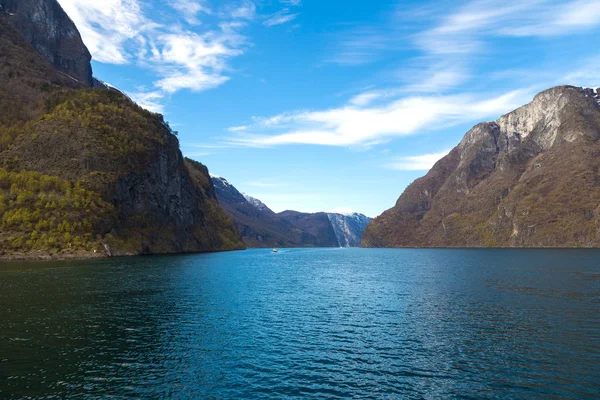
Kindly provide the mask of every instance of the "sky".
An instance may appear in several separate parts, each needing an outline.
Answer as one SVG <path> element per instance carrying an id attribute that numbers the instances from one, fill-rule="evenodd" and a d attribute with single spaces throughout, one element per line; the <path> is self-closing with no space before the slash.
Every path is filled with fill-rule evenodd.
<path id="1" fill-rule="evenodd" d="M 393 206 L 404 189 L 452 149 L 475 123 L 492 120 L 530 101 L 536 93 L 559 84 L 600 87 L 600 0 L 493 0 L 461 1 L 239 0 L 58 0 L 77 26 L 93 57 L 94 76 L 120 89 L 145 108 L 164 114 L 178 134 L 183 154 L 207 165 L 212 174 L 224 177 L 241 191 L 260 199 L 274 210 L 358 212 L 374 217 Z"/>

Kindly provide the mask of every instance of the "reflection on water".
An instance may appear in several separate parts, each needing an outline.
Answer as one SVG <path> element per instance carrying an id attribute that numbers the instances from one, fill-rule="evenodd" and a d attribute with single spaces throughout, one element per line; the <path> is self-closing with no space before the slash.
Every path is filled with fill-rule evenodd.
<path id="1" fill-rule="evenodd" d="M 139 258 L 86 262 L 0 264 L 0 398 L 46 397 L 50 396 L 97 397 L 306 398 L 449 398 L 597 398 L 600 386 L 600 251 L 526 250 L 404 250 L 314 249 L 310 250 L 283 250 L 276 255 L 267 250 L 191 256 Z"/>

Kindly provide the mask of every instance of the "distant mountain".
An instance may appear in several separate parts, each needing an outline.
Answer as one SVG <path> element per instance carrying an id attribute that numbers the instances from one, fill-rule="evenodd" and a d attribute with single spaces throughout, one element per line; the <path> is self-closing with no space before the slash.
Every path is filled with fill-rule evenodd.
<path id="1" fill-rule="evenodd" d="M 285 221 L 290 223 L 299 230 L 317 239 L 312 243 L 310 243 L 311 246 L 320 247 L 340 247 L 340 244 L 337 238 L 336 233 L 331 223 L 327 214 L 323 212 L 319 213 L 304 213 L 293 211 L 285 211 L 278 214 L 278 217 Z"/>
<path id="2" fill-rule="evenodd" d="M 247 201 L 249 203 L 260 211 L 269 212 L 273 213 L 272 212 L 266 205 L 259 200 L 253 197 L 246 194 L 242 194 Z"/>
<path id="3" fill-rule="evenodd" d="M 362 234 L 372 219 L 361 214 L 355 213 L 347 215 L 348 214 L 341 214 L 329 213 L 328 216 L 330 222 L 333 228 L 338 241 L 341 247 L 359 247 L 361 243 Z"/>
<path id="4" fill-rule="evenodd" d="M 544 91 L 536 96 L 531 103 L 503 116 L 496 121 L 478 124 L 466 134 L 461 143 L 431 169 L 428 174 L 412 183 L 400 197 L 395 206 L 374 220 L 364 232 L 362 245 L 368 247 L 462 246 L 471 247 L 493 246 L 510 247 L 600 247 L 600 132 L 600 88 L 594 89 L 561 86 Z"/>
<path id="5" fill-rule="evenodd" d="M 287 211 L 277 214 L 271 210 L 259 200 L 240 192 L 224 178 L 212 175 L 212 180 L 220 203 L 233 219 L 241 234 L 245 244 L 250 247 L 354 247 L 359 245 L 362 233 L 370 219 L 364 215 L 358 214 L 349 215 L 320 213 L 302 213 L 294 211 Z"/>
<path id="6" fill-rule="evenodd" d="M 145 110 L 117 91 L 96 89 L 91 73 L 90 56 L 73 24 L 55 0 L 0 0 L 0 195 L 0 258 L 58 258 L 194 252 L 240 249 L 244 247 L 230 218 L 218 204 L 207 168 L 200 163 L 184 162 L 177 139 L 162 116 Z"/>

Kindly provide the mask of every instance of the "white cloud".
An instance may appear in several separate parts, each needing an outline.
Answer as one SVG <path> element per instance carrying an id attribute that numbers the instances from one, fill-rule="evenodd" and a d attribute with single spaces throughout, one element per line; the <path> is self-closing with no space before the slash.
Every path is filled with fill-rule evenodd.
<path id="1" fill-rule="evenodd" d="M 472 95 L 418 96 L 396 98 L 376 107 L 358 107 L 352 104 L 339 108 L 321 111 L 305 111 L 283 114 L 268 118 L 255 118 L 255 123 L 247 132 L 230 138 L 228 142 L 232 145 L 262 147 L 295 144 L 306 144 L 336 146 L 368 146 L 381 143 L 393 137 L 412 135 L 424 131 L 431 131 L 465 122 L 478 121 L 483 118 L 496 117 L 521 105 L 527 100 L 531 98 L 531 94 L 523 91 L 514 91 L 492 97 L 484 97 Z"/>
<path id="2" fill-rule="evenodd" d="M 170 0 L 170 6 L 181 13 L 183 17 L 188 23 L 193 24 L 198 24 L 199 21 L 196 16 L 200 13 L 212 14 L 212 11 L 201 2 L 198 0 Z"/>
<path id="3" fill-rule="evenodd" d="M 85 43 L 96 61 L 115 64 L 124 64 L 130 61 L 130 57 L 125 48 L 125 44 L 156 25 L 145 18 L 138 0 L 106 0 L 100 1 L 76 0 L 59 0 L 60 4 L 79 29 Z"/>
<path id="4" fill-rule="evenodd" d="M 144 92 L 128 93 L 132 100 L 133 100 L 140 106 L 150 111 L 157 113 L 163 113 L 164 109 L 161 101 L 163 100 L 164 96 L 162 92 L 156 91 L 151 92 Z"/>
<path id="5" fill-rule="evenodd" d="M 528 36 L 538 37 L 549 36 L 562 36 L 580 32 L 600 25 L 600 0 L 523 0 L 517 1 L 495 0 L 471 0 L 463 2 L 459 8 L 452 7 L 456 2 L 437 2 L 431 5 L 419 6 L 407 11 L 401 2 L 396 11 L 380 18 L 377 25 L 354 27 L 341 34 L 326 61 L 346 65 L 358 65 L 373 62 L 393 53 L 415 48 L 428 56 L 435 56 L 453 64 L 459 58 L 467 58 L 471 60 L 476 52 L 479 56 L 486 50 L 486 41 L 493 37 Z M 417 24 L 431 27 L 416 33 L 410 29 Z"/>
<path id="6" fill-rule="evenodd" d="M 241 132 L 246 131 L 249 127 L 250 126 L 243 125 L 241 126 L 235 126 L 228 128 L 228 131 L 233 132 Z"/>
<path id="7" fill-rule="evenodd" d="M 85 0 L 59 0 L 62 6 L 78 27 L 84 40 L 95 60 L 104 63 L 119 64 L 136 63 L 154 72 L 156 76 L 153 89 L 131 95 L 142 105 L 154 111 L 163 110 L 160 102 L 166 95 L 185 89 L 196 91 L 202 91 L 220 86 L 229 80 L 229 61 L 243 53 L 248 40 L 240 32 L 247 24 L 241 20 L 253 19 L 257 8 L 252 1 L 245 0 L 229 8 L 223 8 L 218 26 L 214 28 L 187 30 L 178 25 L 166 26 L 155 22 L 144 14 L 141 0 L 105 0 L 101 2 Z M 199 23 L 196 19 L 199 13 L 213 14 L 202 0 L 173 0 L 169 4 L 175 9 L 181 12 L 188 23 Z"/>
<path id="8" fill-rule="evenodd" d="M 469 2 L 455 12 L 444 17 L 439 25 L 434 28 L 417 35 L 417 45 L 426 52 L 430 54 L 446 55 L 469 54 L 480 51 L 484 45 L 486 38 L 506 36 L 561 36 L 575 33 L 591 27 L 600 25 L 600 2 L 593 0 L 551 1 L 543 0 L 523 0 L 516 2 L 507 2 L 503 0 L 480 0 Z"/>
<path id="9" fill-rule="evenodd" d="M 407 92 L 426 93 L 441 93 L 461 85 L 469 80 L 469 76 L 464 67 L 457 63 L 453 65 L 447 65 L 443 63 L 433 63 L 427 66 L 423 66 L 420 70 L 409 70 L 406 76 L 411 77 L 410 82 L 403 78 L 406 83 L 402 90 Z M 404 75 L 402 70 L 400 75 Z"/>
<path id="10" fill-rule="evenodd" d="M 360 27 L 348 32 L 342 34 L 342 39 L 335 44 L 335 49 L 331 50 L 332 55 L 328 57 L 325 62 L 349 66 L 353 66 L 365 64 L 377 60 L 382 52 L 388 50 L 398 44 L 399 35 L 392 29 L 364 27 Z"/>
<path id="11" fill-rule="evenodd" d="M 392 162 L 385 165 L 386 168 L 389 169 L 403 171 L 426 171 L 432 168 L 435 163 L 447 155 L 451 150 L 447 150 L 442 152 L 437 153 L 414 156 L 401 157 Z"/>
<path id="12" fill-rule="evenodd" d="M 377 92 L 365 92 L 367 93 L 362 93 L 353 97 L 350 101 L 351 105 L 360 107 L 361 106 L 366 106 L 370 104 L 374 101 L 382 97 L 382 94 Z"/>
<path id="13" fill-rule="evenodd" d="M 255 19 L 256 15 L 256 5 L 252 1 L 244 0 L 235 5 L 227 5 L 221 13 L 221 17 L 225 18 L 249 20 Z"/>
<path id="14" fill-rule="evenodd" d="M 212 32 L 202 35 L 191 32 L 171 33 L 158 36 L 155 43 L 161 46 L 154 48 L 152 60 L 158 67 L 159 74 L 165 76 L 156 83 L 157 87 L 168 93 L 173 93 L 182 89 L 190 89 L 194 91 L 200 91 L 216 87 L 226 82 L 229 78 L 223 74 L 226 67 L 226 62 L 229 58 L 242 54 L 242 51 L 235 47 L 244 39 L 235 34 L 224 32 L 218 33 Z"/>
<path id="15" fill-rule="evenodd" d="M 274 26 L 284 24 L 291 21 L 295 19 L 299 15 L 296 13 L 290 13 L 289 9 L 286 8 L 277 12 L 277 13 L 273 14 L 267 18 L 264 22 L 264 26 Z"/>

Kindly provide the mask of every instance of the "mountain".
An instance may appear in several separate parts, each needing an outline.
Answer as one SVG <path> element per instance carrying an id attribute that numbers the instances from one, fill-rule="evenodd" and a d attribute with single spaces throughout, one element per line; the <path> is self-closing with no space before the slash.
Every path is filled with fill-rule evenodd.
<path id="1" fill-rule="evenodd" d="M 212 179 L 218 200 L 235 222 L 245 244 L 249 247 L 292 247 L 309 245 L 317 242 L 315 237 L 305 233 L 288 222 L 283 220 L 267 207 L 257 201 L 251 202 L 224 178 L 213 176 Z"/>
<path id="2" fill-rule="evenodd" d="M 39 55 L 43 57 L 60 73 L 68 76 L 85 86 L 90 87 L 94 85 L 91 64 L 91 54 L 85 46 L 75 25 L 56 1 L 42 0 L 0 0 L 0 13 L 4 14 L 6 21 L 18 30 L 33 47 Z"/>
<path id="3" fill-rule="evenodd" d="M 478 124 L 466 134 L 461 143 L 435 165 L 427 175 L 411 184 L 400 197 L 395 206 L 374 220 L 364 232 L 362 245 L 366 247 L 418 247 L 422 246 L 475 247 L 489 246 L 506 247 L 599 247 L 600 241 L 600 88 L 595 90 L 561 85 L 538 94 L 531 103 L 503 116 L 496 121 Z"/>
<path id="4" fill-rule="evenodd" d="M 362 234 L 372 219 L 370 218 L 358 213 L 349 214 L 327 213 L 328 217 L 336 236 L 340 246 L 343 247 L 359 247 L 361 243 Z"/>
<path id="5" fill-rule="evenodd" d="M 91 68 L 87 51 L 74 27 L 55 0 L 0 0 L 0 51 L 2 61 L 0 71 L 0 257 L 18 258 L 83 257 L 231 250 L 244 247 L 230 218 L 218 204 L 206 167 L 198 163 L 185 162 L 179 149 L 178 140 L 162 117 L 143 109 L 116 90 L 92 89 Z"/>
<path id="6" fill-rule="evenodd" d="M 341 247 L 335 231 L 331 223 L 327 214 L 323 212 L 317 213 L 305 213 L 290 210 L 277 214 L 281 219 L 291 224 L 297 229 L 304 233 L 305 236 L 312 237 L 316 239 L 310 242 L 310 246 L 319 247 Z"/>
<path id="7" fill-rule="evenodd" d="M 271 210 L 259 200 L 240 192 L 224 178 L 212 175 L 212 180 L 215 187 L 217 198 L 232 218 L 241 234 L 247 247 L 355 247 L 359 245 L 362 233 L 370 219 L 360 214 L 349 215 L 320 213 L 302 213 L 294 211 L 287 211 L 277 214 Z"/>

